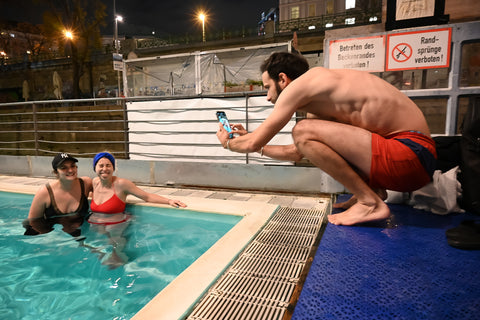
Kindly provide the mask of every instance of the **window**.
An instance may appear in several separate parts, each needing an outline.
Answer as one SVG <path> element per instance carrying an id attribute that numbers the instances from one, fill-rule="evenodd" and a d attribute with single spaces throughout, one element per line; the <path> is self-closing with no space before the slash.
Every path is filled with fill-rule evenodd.
<path id="1" fill-rule="evenodd" d="M 448 88 L 448 80 L 449 68 L 436 68 L 434 69 L 411 70 L 384 72 L 381 77 L 388 82 L 401 90 L 433 89 L 438 88 Z"/>
<path id="2" fill-rule="evenodd" d="M 427 123 L 432 134 L 445 134 L 446 116 L 447 102 L 447 98 L 412 98 L 413 102 L 417 104 L 417 105 L 423 113 L 427 121 Z"/>
<path id="3" fill-rule="evenodd" d="M 480 42 L 473 42 L 469 43 L 462 43 L 462 54 L 461 67 L 460 86 L 463 87 L 480 86 Z"/>
<path id="4" fill-rule="evenodd" d="M 327 0 L 326 5 L 326 14 L 333 14 L 334 12 L 334 0 Z"/>
<path id="5" fill-rule="evenodd" d="M 350 25 L 355 24 L 355 18 L 349 18 L 345 19 L 345 24 Z"/>
<path id="6" fill-rule="evenodd" d="M 345 9 L 351 9 L 355 8 L 355 0 L 346 0 L 345 5 Z"/>
<path id="7" fill-rule="evenodd" d="M 459 87 L 467 87 L 480 86 L 480 40 L 474 40 L 476 41 L 462 43 L 461 59 L 459 83 Z M 461 135 L 461 129 L 463 120 L 468 108 L 469 104 L 474 103 L 474 99 L 478 99 L 478 96 L 472 95 L 460 97 L 458 102 L 457 119 L 456 133 Z M 478 110 L 476 106 L 476 110 Z"/>
<path id="8" fill-rule="evenodd" d="M 308 9 L 308 16 L 311 17 L 315 17 L 316 15 L 316 5 L 314 4 L 309 4 Z"/>
<path id="9" fill-rule="evenodd" d="M 294 6 L 296 7 L 291 7 L 290 12 L 290 19 L 298 19 L 300 16 L 300 12 L 298 11 L 300 11 L 298 6 Z"/>

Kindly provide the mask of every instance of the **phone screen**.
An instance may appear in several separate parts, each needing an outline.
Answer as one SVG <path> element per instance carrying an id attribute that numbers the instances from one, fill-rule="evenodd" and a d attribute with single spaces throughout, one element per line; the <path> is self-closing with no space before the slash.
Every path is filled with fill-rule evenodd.
<path id="1" fill-rule="evenodd" d="M 233 138 L 233 134 L 232 129 L 230 126 L 228 119 L 224 111 L 217 111 L 216 114 L 217 118 L 219 121 L 223 126 L 228 133 L 229 131 L 229 138 Z"/>

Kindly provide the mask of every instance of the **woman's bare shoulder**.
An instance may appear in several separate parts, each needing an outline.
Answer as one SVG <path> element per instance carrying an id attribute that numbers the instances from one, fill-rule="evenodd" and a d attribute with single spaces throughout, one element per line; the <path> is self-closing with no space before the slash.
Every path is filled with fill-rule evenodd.
<path id="1" fill-rule="evenodd" d="M 46 184 L 44 184 L 38 189 L 34 196 L 35 199 L 40 200 L 47 200 L 49 197 L 49 195 Z"/>
<path id="2" fill-rule="evenodd" d="M 114 181 L 113 183 L 118 186 L 124 189 L 134 186 L 136 185 L 130 180 L 125 178 L 118 177 L 114 177 Z"/>

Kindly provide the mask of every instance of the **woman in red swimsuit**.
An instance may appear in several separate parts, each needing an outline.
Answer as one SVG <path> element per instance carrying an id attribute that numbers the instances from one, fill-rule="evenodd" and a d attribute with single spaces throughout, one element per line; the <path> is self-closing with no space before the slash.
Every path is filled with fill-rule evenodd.
<path id="1" fill-rule="evenodd" d="M 159 195 L 146 192 L 138 187 L 130 180 L 114 176 L 115 166 L 115 158 L 109 152 L 101 152 L 94 157 L 93 166 L 97 176 L 93 180 L 93 193 L 90 207 L 91 213 L 88 220 L 97 231 L 108 235 L 114 247 L 111 258 L 107 259 L 107 264 L 115 266 L 123 265 L 128 259 L 122 251 L 126 243 L 126 239 L 122 235 L 128 224 L 130 217 L 125 211 L 127 195 L 132 195 L 150 203 L 167 204 L 174 207 L 187 207 L 184 203 L 178 200 L 169 199 Z"/>

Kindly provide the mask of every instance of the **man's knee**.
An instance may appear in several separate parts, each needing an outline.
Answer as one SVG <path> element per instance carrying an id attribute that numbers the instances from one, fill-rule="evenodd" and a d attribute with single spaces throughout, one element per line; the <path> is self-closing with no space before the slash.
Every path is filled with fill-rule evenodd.
<path id="1" fill-rule="evenodd" d="M 311 132 L 309 132 L 309 127 L 311 131 L 311 128 L 312 124 L 310 120 L 306 119 L 300 121 L 293 127 L 292 132 L 293 139 L 295 144 L 302 143 L 300 142 L 305 142 L 311 134 Z"/>

